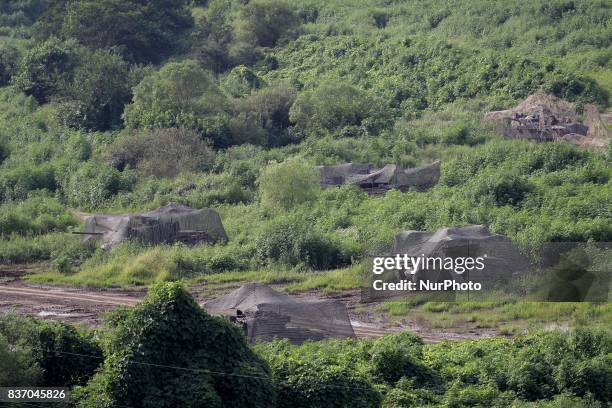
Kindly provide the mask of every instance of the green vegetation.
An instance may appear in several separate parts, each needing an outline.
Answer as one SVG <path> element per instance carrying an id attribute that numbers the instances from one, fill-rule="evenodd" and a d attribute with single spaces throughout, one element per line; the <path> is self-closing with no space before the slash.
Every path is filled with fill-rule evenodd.
<path id="1" fill-rule="evenodd" d="M 112 317 L 104 342 L 104 365 L 83 390 L 82 407 L 118 406 L 123 405 L 157 407 L 177 406 L 190 407 L 206 407 L 238 406 L 269 407 L 274 397 L 267 367 L 248 347 L 238 328 L 221 318 L 209 316 L 200 308 L 186 291 L 176 284 L 154 287 L 143 303 L 130 310 L 117 313 Z"/>
<path id="2" fill-rule="evenodd" d="M 439 407 L 508 406 L 533 407 L 605 407 L 611 402 L 610 367 L 610 333 L 591 329 L 541 332 L 528 336 L 426 344 L 412 333 L 403 332 L 372 340 L 331 340 L 292 345 L 283 339 L 248 347 L 240 328 L 223 319 L 207 315 L 179 284 L 162 284 L 152 288 L 143 303 L 130 310 L 120 309 L 108 316 L 105 325 L 94 332 L 79 331 L 69 326 L 9 316 L 0 317 L 0 364 L 7 368 L 1 372 L 0 383 L 14 385 L 18 378 L 23 385 L 57 386 L 71 387 L 76 407 L 119 407 L 125 404 L 159 407 L 172 406 L 197 407 L 201 406 L 272 407 L 278 406 Z"/>
<path id="3" fill-rule="evenodd" d="M 0 264 L 44 262 L 46 271 L 28 277 L 31 281 L 96 287 L 149 285 L 169 280 L 224 285 L 245 281 L 284 283 L 288 291 L 339 291 L 358 288 L 365 254 L 386 249 L 398 231 L 481 224 L 510 238 L 529 254 L 547 241 L 612 241 L 610 149 L 584 150 L 562 142 L 548 143 L 504 139 L 480 119 L 485 111 L 509 107 L 540 89 L 582 105 L 594 102 L 602 111 L 610 108 L 611 77 L 610 8 L 608 1 L 510 1 L 264 0 L 241 1 L 7 0 L 0 3 Z M 610 390 L 596 381 L 609 377 L 607 349 L 598 343 L 605 335 L 589 331 L 427 346 L 404 334 L 390 340 L 327 342 L 294 347 L 282 342 L 258 346 L 271 371 L 252 354 L 232 328 L 203 314 L 175 285 L 157 291 L 153 301 L 122 317 L 100 344 L 69 328 L 28 326 L 32 332 L 45 331 L 51 345 L 63 338 L 79 347 L 104 350 L 103 367 L 82 391 L 83 404 L 113 403 L 129 395 L 130 401 L 158 395 L 141 384 L 158 372 L 126 363 L 143 346 L 162 366 L 175 360 L 189 369 L 242 371 L 239 361 L 251 362 L 266 380 L 256 380 L 261 406 L 274 395 L 267 380 L 270 374 L 278 397 L 296 406 L 343 406 L 348 400 L 382 406 L 606 406 Z M 150 245 L 128 241 L 108 253 L 68 233 L 81 228 L 81 213 L 144 211 L 170 203 L 218 209 L 230 239 L 225 245 Z M 610 309 L 604 305 L 532 305 L 500 301 L 480 304 L 458 303 L 383 304 L 380 309 L 394 317 L 409 310 L 433 328 L 469 324 L 520 334 L 526 321 L 536 322 L 535 330 L 555 318 L 570 326 L 609 326 Z M 414 166 L 440 159 L 442 163 L 440 183 L 429 191 L 393 191 L 372 197 L 354 187 L 320 190 L 314 166 L 352 162 Z M 191 325 L 205 323 L 233 340 L 241 355 L 228 366 L 205 365 L 191 358 L 205 348 L 180 350 L 163 358 L 153 328 L 188 329 L 189 340 L 204 345 Z M 45 358 L 34 353 L 40 344 L 20 343 L 0 329 L 0 383 L 7 377 L 46 385 Z M 191 373 L 183 392 L 194 400 L 173 399 L 170 405 L 230 404 L 245 384 Z M 141 331 L 142 345 L 127 341 L 129 324 L 137 326 L 148 316 L 155 316 L 150 332 Z M 164 320 L 161 304 L 179 306 L 190 318 L 183 322 Z M 72 385 L 87 383 L 95 368 L 88 369 L 62 382 Z M 168 371 L 157 379 L 174 384 Z M 395 341 L 413 352 L 406 355 Z"/>
<path id="4" fill-rule="evenodd" d="M 97 359 L 101 351 L 99 346 L 92 332 L 79 330 L 73 326 L 56 323 L 47 323 L 31 318 L 23 318 L 9 314 L 0 317 L 0 356 L 0 364 L 7 364 L 7 369 L 0 378 L 2 386 L 12 386 L 16 385 L 29 386 L 68 387 L 85 384 L 93 374 L 99 363 Z M 13 375 L 3 377 L 7 372 Z"/>
<path id="5" fill-rule="evenodd" d="M 605 28 L 611 12 L 605 2 L 543 2 L 521 3 L 466 1 L 460 6 L 437 0 L 418 7 L 408 2 L 343 5 L 337 2 L 283 2 L 277 1 L 180 3 L 158 2 L 154 11 L 134 2 L 70 1 L 69 16 L 63 13 L 64 2 L 28 1 L 3 4 L 0 107 L 0 263 L 48 261 L 50 271 L 30 277 L 33 281 L 93 286 L 128 286 L 175 280 L 234 282 L 252 279 L 289 283 L 288 290 L 341 290 L 359 286 L 358 268 L 365 253 L 387 247 L 398 230 L 481 224 L 508 236 L 529 252 L 545 241 L 611 241 L 609 198 L 611 194 L 609 151 L 586 151 L 561 143 L 539 144 L 522 140 L 503 140 L 479 120 L 484 110 L 505 107 L 541 88 L 580 103 L 597 102 L 604 109 L 609 102 L 606 78 L 610 50 Z M 79 242 L 78 237 L 65 234 L 80 225 L 73 211 L 120 212 L 148 210 L 171 202 L 219 209 L 230 239 L 226 245 L 205 246 L 124 244 L 110 254 Z M 350 187 L 320 191 L 314 166 L 352 161 L 411 166 L 442 159 L 441 183 L 427 192 L 393 192 L 374 198 Z"/>

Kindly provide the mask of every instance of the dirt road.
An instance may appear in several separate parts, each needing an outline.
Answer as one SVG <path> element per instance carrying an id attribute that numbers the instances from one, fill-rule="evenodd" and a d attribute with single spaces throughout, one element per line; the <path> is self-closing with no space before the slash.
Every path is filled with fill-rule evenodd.
<path id="1" fill-rule="evenodd" d="M 133 306 L 139 303 L 146 294 L 146 289 L 133 289 L 129 290 L 121 289 L 82 289 L 62 287 L 34 286 L 24 281 L 20 276 L 27 272 L 16 270 L 7 271 L 0 269 L 0 314 L 11 312 L 49 320 L 53 320 L 90 326 L 98 326 L 104 314 L 120 306 Z M 355 333 L 360 338 L 367 338 L 378 337 L 405 329 L 409 329 L 421 336 L 427 342 L 437 342 L 443 340 L 453 340 L 488 337 L 496 334 L 489 332 L 465 332 L 437 331 L 420 326 L 414 322 L 407 322 L 401 325 L 395 324 L 385 324 L 375 320 L 370 314 L 358 313 L 353 313 L 356 301 L 355 294 L 346 294 L 336 299 L 344 301 L 347 305 Z M 191 291 L 200 304 L 205 300 L 201 296 L 201 288 L 192 287 Z M 310 293 L 296 296 L 306 299 L 320 299 L 320 294 Z"/>

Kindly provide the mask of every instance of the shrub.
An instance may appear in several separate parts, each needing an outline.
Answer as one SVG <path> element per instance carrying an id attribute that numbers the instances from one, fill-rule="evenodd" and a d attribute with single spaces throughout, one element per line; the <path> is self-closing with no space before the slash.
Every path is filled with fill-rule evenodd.
<path id="1" fill-rule="evenodd" d="M 545 361 L 543 354 L 533 354 L 528 348 L 521 351 L 515 358 L 515 364 L 509 368 L 508 384 L 509 388 L 515 391 L 520 398 L 530 401 L 549 398 L 555 394 L 555 385 L 553 377 L 553 368 L 549 361 Z"/>
<path id="2" fill-rule="evenodd" d="M 87 386 L 82 406 L 98 407 L 104 404 L 125 404 L 133 406 L 164 407 L 172 406 L 189 407 L 219 407 L 223 406 L 252 407 L 269 407 L 275 398 L 267 367 L 248 347 L 240 330 L 224 319 L 210 316 L 198 305 L 187 291 L 177 284 L 165 284 L 152 287 L 144 301 L 132 309 L 115 315 L 110 322 L 110 329 L 105 340 L 105 361 L 102 369 Z"/>
<path id="3" fill-rule="evenodd" d="M 68 174 L 62 184 L 62 192 L 66 199 L 69 205 L 80 208 L 87 209 L 99 208 L 108 205 L 110 199 L 120 191 L 127 190 L 131 188 L 132 181 L 127 173 L 121 173 L 109 165 L 101 163 L 97 163 L 90 161 L 80 166 L 77 170 Z"/>
<path id="4" fill-rule="evenodd" d="M 51 259 L 52 253 L 66 246 L 66 233 L 52 233 L 49 234 L 31 237 L 27 236 L 11 235 L 0 238 L 0 262 L 9 264 L 14 263 L 25 263 Z"/>
<path id="5" fill-rule="evenodd" d="M 241 9 L 240 19 L 238 21 L 238 36 L 246 42 L 259 46 L 266 47 L 271 47 L 275 46 L 281 37 L 288 34 L 298 26 L 299 22 L 298 17 L 294 11 L 288 4 L 283 1 L 277 0 L 258 0 L 250 2 Z"/>
<path id="6" fill-rule="evenodd" d="M 422 362 L 423 353 L 422 350 L 423 343 L 421 338 L 407 331 L 401 333 L 383 337 L 375 342 L 371 350 L 371 369 L 374 377 L 389 384 L 393 384 L 403 377 L 413 378 L 417 384 L 423 385 L 429 381 L 426 375 L 427 371 Z"/>
<path id="7" fill-rule="evenodd" d="M 339 129 L 350 126 L 362 126 L 369 132 L 375 133 L 389 126 L 390 113 L 386 108 L 385 103 L 370 96 L 365 92 L 346 84 L 339 84 L 325 83 L 312 90 L 300 93 L 290 112 L 290 120 L 299 127 L 310 131 Z"/>
<path id="8" fill-rule="evenodd" d="M 197 130 L 204 136 L 210 138 L 216 146 L 226 146 L 232 143 L 226 129 L 228 118 L 224 113 L 227 106 L 226 99 L 215 84 L 210 74 L 198 66 L 197 62 L 190 60 L 185 61 L 169 63 L 157 72 L 144 78 L 139 85 L 134 88 L 133 104 L 126 106 L 124 117 L 126 125 L 133 128 L 156 128 L 185 127 Z"/>
<path id="9" fill-rule="evenodd" d="M 5 86 L 9 84 L 13 75 L 16 73 L 19 65 L 20 51 L 15 47 L 9 44 L 2 44 L 0 47 L 0 86 Z"/>
<path id="10" fill-rule="evenodd" d="M 60 93 L 71 83 L 75 68 L 79 62 L 79 55 L 78 46 L 72 41 L 63 42 L 55 38 L 50 38 L 27 51 L 21 61 L 17 73 L 13 78 L 13 82 L 19 90 L 23 91 L 27 95 L 31 95 L 40 103 L 48 102 L 51 97 Z"/>
<path id="11" fill-rule="evenodd" d="M 21 346 L 16 347 L 8 343 L 4 335 L 0 334 L 0 387 L 31 386 L 38 383 L 41 375 L 41 371 L 32 355 L 32 350 Z"/>
<path id="12" fill-rule="evenodd" d="M 84 385 L 92 375 L 101 362 L 101 351 L 90 332 L 80 332 L 73 326 L 60 323 L 50 323 L 30 318 L 24 318 L 11 315 L 5 315 L 0 320 L 0 338 L 3 334 L 12 346 L 18 348 L 29 348 L 35 361 L 41 372 L 40 382 L 27 384 L 31 386 L 39 385 L 50 387 L 68 387 L 76 385 Z"/>
<path id="13" fill-rule="evenodd" d="M 0 233 L 9 235 L 15 233 L 23 235 L 37 235 L 55 231 L 64 231 L 69 227 L 77 225 L 77 220 L 64 207 L 57 199 L 43 195 L 31 195 L 27 200 L 17 203 L 6 203 L 0 206 Z"/>
<path id="14" fill-rule="evenodd" d="M 313 200 L 317 196 L 319 189 L 319 179 L 316 169 L 309 163 L 303 159 L 293 158 L 280 163 L 271 163 L 262 171 L 257 180 L 257 184 L 261 195 L 262 204 L 270 208 L 288 210 L 302 203 Z"/>
<path id="15" fill-rule="evenodd" d="M 63 93 L 57 115 L 60 123 L 70 127 L 77 128 L 102 131 L 119 127 L 121 123 L 121 117 L 125 105 L 130 102 L 132 95 L 131 89 L 138 82 L 135 77 L 135 71 L 131 70 L 127 62 L 115 52 L 103 50 L 93 52 L 85 52 L 82 58 L 83 62 L 75 68 L 73 81 L 69 84 Z"/>
<path id="16" fill-rule="evenodd" d="M 261 89 L 242 99 L 237 100 L 235 109 L 237 113 L 231 124 L 234 143 L 247 143 L 263 145 L 270 147 L 279 146 L 298 141 L 293 139 L 288 131 L 290 124 L 289 113 L 296 97 L 295 91 L 289 87 L 281 85 L 282 86 Z M 258 139 L 253 134 L 260 135 Z"/>
<path id="17" fill-rule="evenodd" d="M 380 394 L 363 379 L 358 377 L 349 370 L 345 370 L 339 367 L 330 367 L 303 362 L 287 369 L 281 369 L 277 375 L 278 401 L 283 405 L 299 408 L 316 407 L 330 407 L 339 408 L 349 406 L 357 408 L 372 408 L 380 405 Z"/>
<path id="18" fill-rule="evenodd" d="M 47 190 L 51 192 L 55 191 L 57 187 L 56 171 L 50 163 L 45 163 L 38 165 L 32 165 L 28 163 L 21 163 L 16 167 L 8 169 L 0 174 L 0 201 L 17 200 L 22 200 L 26 199 L 30 191 L 39 190 Z"/>
<path id="19" fill-rule="evenodd" d="M 69 38 L 75 38 L 82 44 L 94 49 L 103 49 L 114 48 L 123 50 L 125 54 L 137 62 L 150 63 L 158 63 L 168 56 L 180 46 L 180 36 L 193 26 L 193 20 L 187 7 L 188 0 L 157 0 L 151 5 L 135 0 L 78 0 L 67 4 L 61 1 L 52 3 L 37 24 L 38 35 L 43 38 L 52 35 Z"/>
<path id="20" fill-rule="evenodd" d="M 298 223 L 288 222 L 274 225 L 263 232 L 256 241 L 257 255 L 261 261 L 274 262 L 292 266 L 303 265 L 316 270 L 324 270 L 343 266 L 350 263 L 350 255 L 342 253 L 339 247 L 321 234 L 311 229 L 306 228 Z"/>
<path id="21" fill-rule="evenodd" d="M 470 194 L 473 202 L 484 202 L 499 206 L 508 205 L 517 206 L 533 188 L 531 184 L 523 177 L 519 175 L 505 172 L 504 174 L 495 173 L 488 175 L 483 175 L 478 178 L 474 187 Z"/>
<path id="22" fill-rule="evenodd" d="M 170 128 L 168 129 L 158 129 L 129 136 L 115 143 L 111 148 L 109 155 L 109 162 L 117 169 L 122 172 L 126 167 L 136 168 L 144 175 L 152 175 L 158 177 L 174 177 L 183 171 L 201 171 L 210 169 L 215 158 L 215 154 L 208 144 L 194 131 L 186 128 Z"/>
<path id="23" fill-rule="evenodd" d="M 367 355 L 368 341 L 339 341 L 307 342 L 300 346 L 291 346 L 286 339 L 270 343 L 257 345 L 257 350 L 268 360 L 272 370 L 274 383 L 278 391 L 277 405 L 305 408 L 310 407 L 378 407 L 382 396 L 362 371 L 363 357 Z"/>
<path id="24" fill-rule="evenodd" d="M 232 69 L 222 81 L 222 85 L 224 90 L 234 97 L 243 97 L 248 95 L 253 91 L 262 88 L 266 83 L 260 78 L 250 69 L 242 65 Z"/>

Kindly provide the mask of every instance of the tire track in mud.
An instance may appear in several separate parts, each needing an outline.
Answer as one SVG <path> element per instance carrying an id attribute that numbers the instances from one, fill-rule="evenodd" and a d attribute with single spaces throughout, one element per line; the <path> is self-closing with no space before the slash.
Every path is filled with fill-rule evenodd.
<path id="1" fill-rule="evenodd" d="M 10 282 L 0 283 L 0 313 L 9 310 L 14 310 L 21 314 L 28 315 L 74 323 L 82 323 L 95 326 L 99 324 L 102 313 L 109 311 L 116 307 L 123 306 L 132 307 L 138 304 L 145 296 L 145 291 L 125 291 L 125 295 L 117 291 L 93 291 L 54 287 L 35 287 L 29 286 L 20 280 Z M 482 334 L 471 333 L 434 332 L 418 327 L 386 327 L 357 320 L 352 320 L 354 334 L 359 338 L 377 338 L 390 334 L 399 332 L 405 329 L 410 329 L 429 343 L 447 340 L 457 340 L 481 338 Z"/>
<path id="2" fill-rule="evenodd" d="M 52 289 L 39 289 L 19 287 L 9 286 L 0 286 L 0 293 L 8 295 L 22 295 L 26 297 L 31 296 L 49 299 L 56 299 L 64 301 L 76 300 L 83 302 L 89 302 L 98 304 L 102 303 L 103 304 L 129 306 L 133 306 L 140 302 L 140 299 L 131 298 L 90 294 L 78 292 L 70 292 Z"/>

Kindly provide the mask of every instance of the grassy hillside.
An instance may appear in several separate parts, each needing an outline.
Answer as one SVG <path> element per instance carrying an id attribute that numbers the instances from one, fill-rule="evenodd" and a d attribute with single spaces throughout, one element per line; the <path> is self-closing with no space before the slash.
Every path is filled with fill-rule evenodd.
<path id="1" fill-rule="evenodd" d="M 287 292 L 345 293 L 353 298 L 361 284 L 365 255 L 387 249 L 397 231 L 484 224 L 494 233 L 505 234 L 528 255 L 549 241 L 612 242 L 612 149 L 585 150 L 564 142 L 544 143 L 502 137 L 481 119 L 486 111 L 509 107 L 540 90 L 576 103 L 579 116 L 588 102 L 607 112 L 612 102 L 611 38 L 612 6 L 609 1 L 427 0 L 4 0 L 0 2 L 0 264 L 36 264 L 30 282 L 95 287 L 149 287 L 148 297 L 136 307 L 114 311 L 96 331 L 10 315 L 0 316 L 0 386 L 70 386 L 73 407 L 141 406 L 452 407 L 607 407 L 610 403 L 610 304 L 517 302 L 505 294 L 486 302 L 432 302 L 408 300 L 352 305 L 351 313 L 433 331 L 489 332 L 500 336 L 488 339 L 428 344 L 408 331 L 374 340 L 329 340 L 294 346 L 283 340 L 249 346 L 235 324 L 205 314 L 181 283 L 208 294 L 247 281 L 281 284 Z M 82 230 L 84 214 L 142 212 L 170 203 L 215 208 L 221 216 L 230 241 L 214 245 L 149 245 L 135 241 L 122 243 L 108 252 L 70 232 Z M 315 165 L 350 162 L 415 166 L 436 161 L 442 162 L 440 182 L 428 191 L 393 191 L 373 197 L 352 186 L 321 190 Z"/>
<path id="2" fill-rule="evenodd" d="M 118 14 L 116 1 L 100 6 L 90 1 L 71 2 L 68 20 L 57 1 L 9 2 L 0 9 L 2 30 L 0 101 L 0 262 L 50 261 L 50 272 L 34 279 L 88 285 L 128 285 L 243 271 L 340 269 L 358 263 L 367 250 L 387 246 L 394 234 L 401 229 L 426 230 L 477 223 L 510 237 L 528 251 L 547 241 L 610 241 L 611 235 L 609 151 L 584 151 L 563 143 L 541 144 L 500 138 L 479 119 L 486 110 L 510 106 L 535 91 L 544 90 L 578 103 L 593 102 L 604 110 L 610 102 L 610 8 L 607 2 L 415 2 L 295 1 L 185 3 L 177 7 L 161 6 L 155 15 L 134 5 L 133 17 Z M 171 202 L 219 209 L 230 238 L 228 245 L 185 247 L 179 245 L 152 247 L 130 242 L 110 253 L 86 246 L 66 232 L 80 225 L 75 212 L 121 212 L 147 210 Z M 393 192 L 374 198 L 352 188 L 321 191 L 308 178 L 314 165 L 352 161 L 411 166 L 442 159 L 442 177 L 439 185 L 427 192 Z M 120 27 L 132 18 L 148 18 L 154 27 L 140 33 L 113 31 L 88 19 L 94 11 Z M 173 47 L 158 51 L 160 37 Z M 284 200 L 292 205 L 275 205 L 273 200 Z M 294 185 L 311 186 L 299 192 Z"/>

